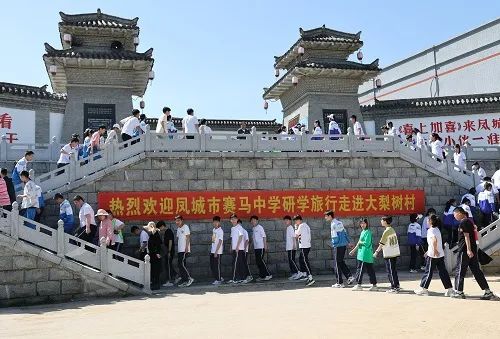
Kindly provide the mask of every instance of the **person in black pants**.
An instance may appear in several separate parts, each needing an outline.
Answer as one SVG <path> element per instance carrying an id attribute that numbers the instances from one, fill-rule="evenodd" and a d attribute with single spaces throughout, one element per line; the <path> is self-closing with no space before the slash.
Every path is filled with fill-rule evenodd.
<path id="1" fill-rule="evenodd" d="M 133 138 L 134 132 L 138 130 L 140 127 L 140 122 L 139 120 L 140 112 L 137 108 L 132 111 L 132 115 L 121 121 L 123 122 L 123 126 L 121 135 L 122 139 L 124 142 L 129 140 Z M 124 145 L 125 148 L 128 145 Z"/>
<path id="2" fill-rule="evenodd" d="M 167 227 L 165 221 L 159 221 L 156 225 L 159 230 L 164 231 L 163 242 L 166 249 L 164 257 L 164 261 L 166 278 L 166 282 L 161 286 L 167 287 L 171 287 L 175 284 L 179 283 L 180 278 L 175 270 L 173 266 L 173 262 L 175 255 L 174 235 L 171 229 Z"/>
<path id="3" fill-rule="evenodd" d="M 428 251 L 426 253 L 426 260 L 425 273 L 421 280 L 420 289 L 413 291 L 418 295 L 428 295 L 428 288 L 432 279 L 433 273 L 436 267 L 438 268 L 440 278 L 446 290 L 445 296 L 451 296 L 453 293 L 452 284 L 444 262 L 444 252 L 442 244 L 442 238 L 440 230 L 439 231 L 440 221 L 436 215 L 432 215 L 427 219 L 430 227 L 427 232 L 427 236 L 429 247 Z"/>
<path id="4" fill-rule="evenodd" d="M 221 227 L 221 218 L 218 216 L 213 216 L 213 228 L 211 241 L 210 262 L 210 266 L 212 274 L 215 280 L 212 284 L 214 285 L 218 285 L 222 283 L 223 279 L 221 276 L 220 263 L 223 250 L 223 231 Z"/>
<path id="5" fill-rule="evenodd" d="M 148 250 L 150 258 L 151 270 L 151 289 L 155 290 L 160 288 L 161 262 L 161 247 L 162 241 L 159 230 L 156 226 L 154 222 L 149 222 L 147 226 L 146 225 L 146 230 L 149 234 L 148 246 Z"/>
<path id="6" fill-rule="evenodd" d="M 12 179 L 13 178 L 8 177 L 8 172 L 6 168 L 1 168 L 0 173 L 1 177 L 3 178 L 6 183 L 8 193 L 11 204 L 15 202 L 16 200 L 16 195 L 14 185 Z M 12 209 L 12 206 L 7 206 L 3 208 L 9 211 L 13 210 Z"/>
<path id="7" fill-rule="evenodd" d="M 458 250 L 458 254 L 455 278 L 455 291 L 452 297 L 465 299 L 465 295 L 463 291 L 464 287 L 464 281 L 468 268 L 470 268 L 476 281 L 484 292 L 484 295 L 480 298 L 487 301 L 494 296 L 490 289 L 483 272 L 481 271 L 478 260 L 477 251 L 477 246 L 474 233 L 474 225 L 468 218 L 468 214 L 462 207 L 457 207 L 454 211 L 454 217 L 459 223 L 458 229 L 459 233 Z"/>

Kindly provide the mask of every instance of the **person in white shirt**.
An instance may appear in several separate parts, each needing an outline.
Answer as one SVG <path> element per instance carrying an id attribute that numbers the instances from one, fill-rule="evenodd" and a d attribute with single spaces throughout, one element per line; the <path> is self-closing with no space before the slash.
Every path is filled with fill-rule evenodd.
<path id="1" fill-rule="evenodd" d="M 244 282 L 245 283 L 251 282 L 253 280 L 253 276 L 250 270 L 249 263 L 249 253 L 248 255 L 250 242 L 249 239 L 249 234 L 247 230 L 242 226 L 242 221 L 238 218 L 238 223 L 241 227 L 243 233 L 244 245 L 244 256 L 245 270 L 245 274 L 246 278 Z"/>
<path id="2" fill-rule="evenodd" d="M 168 107 L 164 107 L 162 111 L 163 113 L 159 118 L 157 122 L 156 131 L 156 133 L 165 134 L 169 133 L 168 132 L 168 128 L 167 125 L 168 117 L 171 113 L 171 109 Z"/>
<path id="3" fill-rule="evenodd" d="M 140 127 L 134 136 L 138 136 L 142 134 L 146 133 L 148 126 L 146 122 L 146 115 L 144 114 L 140 114 L 139 122 L 140 121 L 139 127 Z"/>
<path id="4" fill-rule="evenodd" d="M 232 278 L 228 283 L 245 283 L 246 274 L 245 261 L 244 263 L 245 255 L 245 248 L 244 235 L 242 226 L 238 222 L 238 217 L 234 214 L 230 216 L 230 221 L 232 225 L 231 232 L 231 248 L 233 256 L 233 273 Z"/>
<path id="5" fill-rule="evenodd" d="M 121 133 L 122 141 L 126 141 L 133 138 L 137 131 L 140 127 L 140 122 L 139 120 L 140 112 L 137 108 L 132 111 L 132 116 L 130 116 L 120 121 L 120 122 L 123 126 Z"/>
<path id="6" fill-rule="evenodd" d="M 213 216 L 213 226 L 211 242 L 210 262 L 210 266 L 212 274 L 215 279 L 212 285 L 220 285 L 224 279 L 221 276 L 220 264 L 221 258 L 223 251 L 223 231 L 221 227 L 221 218 L 218 216 Z"/>
<path id="7" fill-rule="evenodd" d="M 387 135 L 394 136 L 398 135 L 397 134 L 396 128 L 394 127 L 392 122 L 388 122 L 387 125 L 388 128 Z"/>
<path id="8" fill-rule="evenodd" d="M 473 187 L 469 189 L 468 193 L 464 194 L 461 199 L 461 201 L 465 198 L 467 198 L 470 202 L 470 206 L 474 209 L 476 206 L 475 199 L 476 191 L 477 190 Z"/>
<path id="9" fill-rule="evenodd" d="M 178 263 L 179 273 L 181 277 L 181 281 L 178 287 L 188 287 L 195 281 L 190 275 L 186 265 L 186 259 L 187 255 L 191 252 L 190 243 L 190 230 L 189 226 L 185 224 L 182 216 L 178 214 L 175 218 L 175 223 L 177 227 L 178 249 Z"/>
<path id="10" fill-rule="evenodd" d="M 263 226 L 259 224 L 259 220 L 258 216 L 254 215 L 250 217 L 250 222 L 252 226 L 252 237 L 255 256 L 257 266 L 259 270 L 259 277 L 256 281 L 267 281 L 273 278 L 270 273 L 264 259 L 265 252 L 267 251 L 267 243 L 266 234 Z"/>
<path id="11" fill-rule="evenodd" d="M 123 230 L 125 226 L 123 222 L 118 219 L 114 217 L 113 213 L 110 209 L 105 211 L 108 213 L 108 219 L 110 219 L 112 224 L 113 230 L 115 236 L 114 241 L 115 244 L 114 249 L 115 251 L 120 252 L 122 248 L 124 243 Z"/>
<path id="12" fill-rule="evenodd" d="M 478 162 L 475 162 L 472 166 L 472 171 L 475 176 L 480 180 L 482 180 L 486 177 L 486 173 L 484 169 L 482 168 Z"/>
<path id="13" fill-rule="evenodd" d="M 131 233 L 137 236 L 138 234 L 139 238 L 139 248 L 137 251 L 138 256 L 143 262 L 145 258 L 145 257 L 148 253 L 148 249 L 149 235 L 147 231 L 143 228 L 143 230 L 136 226 L 132 226 L 131 231 Z"/>
<path id="14" fill-rule="evenodd" d="M 461 152 L 461 146 L 458 144 L 456 144 L 455 147 L 454 158 L 454 162 L 456 166 L 457 166 L 459 170 L 465 170 L 466 168 L 466 157 L 464 152 Z"/>
<path id="15" fill-rule="evenodd" d="M 320 121 L 319 120 L 315 120 L 314 123 L 314 129 L 312 134 L 317 136 L 318 137 L 313 137 L 312 140 L 321 140 L 322 138 L 318 136 L 324 135 L 323 134 L 323 132 Z"/>
<path id="16" fill-rule="evenodd" d="M 182 127 L 185 134 L 198 134 L 198 128 L 199 124 L 198 120 L 194 115 L 194 110 L 190 108 L 188 109 L 187 110 L 187 115 L 183 118 L 182 123 Z M 186 139 L 192 139 L 195 137 L 193 136 L 186 136 Z"/>
<path id="17" fill-rule="evenodd" d="M 22 202 L 21 206 L 22 210 L 22 216 L 30 220 L 34 220 L 36 215 L 36 211 L 39 207 L 38 192 L 38 186 L 30 179 L 28 171 L 22 171 L 20 175 L 21 180 L 24 184 L 23 194 L 17 196 L 22 198 Z M 24 224 L 28 227 L 35 229 L 35 225 L 31 224 Z"/>
<path id="18" fill-rule="evenodd" d="M 416 146 L 420 148 L 423 148 L 425 145 L 425 140 L 422 134 L 419 129 L 415 128 L 413 128 L 413 133 L 415 136 Z"/>
<path id="19" fill-rule="evenodd" d="M 484 191 L 485 187 L 486 184 L 488 183 L 492 184 L 492 191 L 494 196 L 497 196 L 499 192 L 493 184 L 491 178 L 486 176 L 481 179 L 481 183 L 476 186 L 475 189 L 476 193 L 478 194 Z"/>
<path id="20" fill-rule="evenodd" d="M 95 213 L 91 206 L 87 203 L 84 200 L 80 195 L 76 195 L 73 199 L 74 204 L 79 210 L 79 217 L 80 227 L 77 233 L 77 237 L 85 241 L 93 243 L 97 246 L 97 240 L 96 235 L 97 231 L 97 227 L 95 219 Z"/>
<path id="21" fill-rule="evenodd" d="M 354 135 L 357 136 L 364 136 L 365 134 L 360 122 L 358 120 L 357 122 L 357 117 L 356 115 L 352 115 L 350 118 L 351 122 L 353 125 Z"/>
<path id="22" fill-rule="evenodd" d="M 499 168 L 498 166 L 496 171 L 491 178 L 492 182 L 494 186 L 497 190 L 500 190 L 500 166 Z"/>
<path id="23" fill-rule="evenodd" d="M 210 134 L 212 133 L 212 129 L 208 126 L 206 124 L 206 119 L 201 119 L 199 123 L 199 134 Z"/>
<path id="24" fill-rule="evenodd" d="M 29 171 L 27 167 L 29 162 L 32 162 L 34 157 L 34 152 L 32 151 L 25 151 L 25 156 L 18 161 L 13 169 L 12 174 L 12 179 L 16 193 L 22 191 L 23 189 L 23 183 L 20 177 L 21 172 L 25 171 Z"/>
<path id="25" fill-rule="evenodd" d="M 300 280 L 306 281 L 306 286 L 312 286 L 315 282 L 312 275 L 308 258 L 311 246 L 311 234 L 310 227 L 305 223 L 300 215 L 296 215 L 293 219 L 295 224 L 295 235 L 299 242 L 299 247 L 300 253 L 299 257 L 300 273 Z"/>
<path id="26" fill-rule="evenodd" d="M 60 151 L 60 155 L 59 159 L 57 163 L 57 168 L 59 168 L 68 165 L 70 162 L 70 158 L 71 154 L 73 154 L 77 153 L 78 146 L 79 142 L 79 138 L 72 138 L 69 143 L 62 147 Z"/>
<path id="27" fill-rule="evenodd" d="M 428 218 L 431 227 L 427 232 L 427 237 L 428 249 L 426 253 L 426 260 L 425 273 L 421 280 L 420 288 L 414 291 L 416 295 L 429 296 L 428 288 L 432 279 L 433 273 L 436 267 L 437 267 L 442 282 L 445 289 L 446 289 L 445 296 L 451 296 L 453 292 L 452 283 L 444 262 L 444 252 L 442 244 L 442 238 L 440 230 L 439 231 L 440 222 L 439 218 L 434 214 Z"/>
<path id="28" fill-rule="evenodd" d="M 114 124 L 112 127 L 112 129 L 108 131 L 107 136 L 104 143 L 106 145 L 119 143 L 118 137 L 118 133 L 120 133 L 120 125 L 118 124 Z"/>
<path id="29" fill-rule="evenodd" d="M 289 215 L 283 216 L 283 221 L 286 228 L 285 231 L 285 249 L 287 253 L 287 256 L 291 274 L 288 280 L 297 280 L 301 276 L 299 273 L 299 269 L 297 265 L 296 260 L 297 241 L 295 235 L 295 230 L 292 224 L 292 219 Z"/>
<path id="30" fill-rule="evenodd" d="M 431 148 L 431 152 L 436 156 L 436 160 L 437 160 L 442 163 L 442 159 L 446 159 L 443 149 L 443 145 L 441 137 L 436 133 L 432 133 L 431 136 L 431 140 L 430 144 Z"/>

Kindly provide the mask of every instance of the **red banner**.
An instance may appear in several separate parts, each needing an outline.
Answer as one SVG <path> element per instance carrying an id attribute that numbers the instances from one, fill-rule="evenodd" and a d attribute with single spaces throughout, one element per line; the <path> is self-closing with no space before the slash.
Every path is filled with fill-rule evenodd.
<path id="1" fill-rule="evenodd" d="M 272 219 L 281 218 L 285 215 L 300 214 L 305 217 L 322 217 L 325 211 L 331 209 L 340 217 L 387 215 L 401 215 L 424 212 L 424 190 L 357 190 L 319 191 L 311 190 L 289 191 L 260 191 L 171 192 L 99 192 L 98 197 L 98 208 L 111 209 L 117 218 L 125 220 L 148 220 L 171 219 L 176 215 L 182 215 L 185 219 L 196 220 L 211 219 L 215 214 L 225 218 L 234 212 L 244 219 L 254 214 L 265 219 Z"/>

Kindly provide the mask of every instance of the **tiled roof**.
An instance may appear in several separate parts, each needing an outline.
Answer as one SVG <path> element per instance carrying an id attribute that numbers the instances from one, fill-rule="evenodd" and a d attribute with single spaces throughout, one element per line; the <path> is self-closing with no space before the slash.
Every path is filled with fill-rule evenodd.
<path id="1" fill-rule="evenodd" d="M 78 47 L 74 47 L 67 49 L 62 50 L 58 50 L 54 48 L 47 43 L 45 43 L 46 56 L 53 57 L 83 58 L 86 59 L 103 59 L 126 60 L 146 60 L 148 61 L 153 60 L 152 55 L 153 51 L 152 47 L 143 53 L 139 53 L 132 51 L 120 49 L 121 50 L 115 49 L 105 49 L 99 50 L 95 49 L 89 50 L 84 48 Z"/>
<path id="2" fill-rule="evenodd" d="M 424 98 L 389 100 L 377 100 L 375 105 L 360 106 L 362 111 L 372 111 L 403 108 L 421 108 L 447 106 L 470 105 L 500 103 L 500 93 L 489 93 L 487 94 L 466 95 L 454 96 L 448 96 Z"/>
<path id="3" fill-rule="evenodd" d="M 0 94 L 4 94 L 4 93 L 21 96 L 52 100 L 67 100 L 65 95 L 48 92 L 46 89 L 47 85 L 40 87 L 29 86 L 9 83 L 0 82 Z"/>
<path id="4" fill-rule="evenodd" d="M 351 43 L 355 42 L 359 42 L 360 40 L 361 31 L 356 34 L 348 33 L 334 30 L 326 28 L 324 24 L 323 26 L 315 29 L 307 30 L 299 29 L 300 34 L 303 41 L 324 41 L 347 42 Z"/>
<path id="5" fill-rule="evenodd" d="M 324 25 L 321 27 L 309 30 L 304 30 L 300 27 L 299 31 L 301 36 L 290 48 L 287 52 L 280 56 L 275 56 L 275 68 L 283 68 L 279 66 L 283 61 L 287 64 L 287 56 L 292 55 L 296 55 L 298 46 L 306 44 L 319 43 L 323 45 L 331 45 L 344 44 L 347 46 L 353 45 L 356 49 L 362 46 L 363 42 L 360 40 L 361 32 L 355 34 L 338 31 L 327 28 Z"/>
<path id="6" fill-rule="evenodd" d="M 315 60 L 308 59 L 310 60 L 305 60 L 298 63 L 295 67 L 319 68 L 330 69 L 342 69 L 365 70 L 380 70 L 378 67 L 379 59 L 377 59 L 370 64 L 363 64 L 355 62 L 340 60 L 326 62 Z"/>
<path id="7" fill-rule="evenodd" d="M 67 14 L 60 12 L 61 20 L 62 20 L 61 25 L 77 26 L 86 27 L 101 27 L 110 28 L 133 29 L 137 29 L 138 18 L 131 19 L 127 19 L 105 14 L 103 14 L 98 8 L 96 13 L 77 14 L 73 15 Z"/>

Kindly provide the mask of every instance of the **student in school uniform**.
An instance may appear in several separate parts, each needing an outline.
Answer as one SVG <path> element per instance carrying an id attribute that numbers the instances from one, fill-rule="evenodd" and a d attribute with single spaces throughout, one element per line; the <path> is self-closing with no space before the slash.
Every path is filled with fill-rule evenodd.
<path id="1" fill-rule="evenodd" d="M 223 251 L 223 235 L 224 233 L 221 227 L 221 218 L 218 216 L 213 216 L 213 228 L 211 241 L 210 264 L 212 274 L 215 280 L 212 284 L 215 285 L 219 285 L 223 282 L 223 278 L 221 276 L 221 271 L 220 266 L 221 258 Z"/>
<path id="2" fill-rule="evenodd" d="M 291 274 L 291 276 L 287 279 L 292 280 L 297 280 L 300 276 L 298 267 L 296 261 L 297 241 L 295 235 L 295 230 L 292 224 L 292 219 L 289 215 L 283 216 L 283 220 L 285 227 L 285 249 L 287 253 L 287 256 Z"/>
<path id="3" fill-rule="evenodd" d="M 364 272 L 367 271 L 372 285 L 368 290 L 371 291 L 378 291 L 376 276 L 373 266 L 374 259 L 373 254 L 373 238 L 372 233 L 369 227 L 368 220 L 364 218 L 360 220 L 359 225 L 362 230 L 360 236 L 359 240 L 355 247 L 348 253 L 352 256 L 357 252 L 357 261 L 356 284 L 351 290 L 356 291 L 363 290 L 362 285 L 362 281 Z"/>
<path id="4" fill-rule="evenodd" d="M 236 214 L 232 214 L 230 217 L 230 221 L 232 225 L 231 232 L 231 247 L 233 258 L 232 279 L 228 282 L 233 284 L 242 283 L 246 282 L 246 275 L 245 252 L 245 247 L 244 234 L 243 229 L 240 223 Z"/>
<path id="5" fill-rule="evenodd" d="M 259 277 L 256 281 L 267 281 L 273 278 L 269 271 L 267 267 L 266 263 L 264 259 L 265 252 L 267 251 L 267 240 L 265 231 L 262 225 L 259 224 L 259 220 L 258 216 L 254 215 L 250 217 L 250 222 L 252 226 L 252 237 L 255 257 L 257 266 L 259 270 Z"/>
<path id="6" fill-rule="evenodd" d="M 458 253 L 455 277 L 455 290 L 451 297 L 465 299 L 465 295 L 463 291 L 464 287 L 464 278 L 469 268 L 470 268 L 476 281 L 482 290 L 484 290 L 484 294 L 480 299 L 489 300 L 494 296 L 490 289 L 483 272 L 481 270 L 478 259 L 478 249 L 475 238 L 474 231 L 474 226 L 467 216 L 467 213 L 461 207 L 457 207 L 454 211 L 454 216 L 459 223 L 459 228 Z"/>
<path id="7" fill-rule="evenodd" d="M 175 253 L 174 234 L 172 230 L 168 227 L 164 221 L 158 221 L 156 226 L 159 230 L 163 232 L 163 243 L 166 250 L 164 256 L 164 261 L 166 277 L 166 282 L 161 286 L 166 287 L 171 287 L 180 282 L 181 278 L 177 273 L 173 267 L 173 261 L 175 257 Z"/>
<path id="8" fill-rule="evenodd" d="M 424 218 L 422 222 L 422 228 L 421 226 L 422 232 L 422 243 L 420 249 L 420 254 L 421 262 L 423 263 L 423 267 L 422 265 L 420 270 L 425 271 L 425 255 L 428 249 L 427 237 L 427 233 L 430 228 L 429 219 L 431 215 L 437 215 L 437 211 L 433 208 L 429 208 L 426 213 Z"/>
<path id="9" fill-rule="evenodd" d="M 478 194 L 478 203 L 479 209 L 481 213 L 481 220 L 480 225 L 481 229 L 487 226 L 494 221 L 493 217 L 495 213 L 495 200 L 494 195 L 492 191 L 493 187 L 491 183 L 487 182 L 484 186 L 484 190 Z"/>
<path id="10" fill-rule="evenodd" d="M 435 269 L 437 266 L 440 277 L 444 287 L 446 289 L 445 296 L 449 297 L 453 294 L 452 284 L 444 262 L 444 249 L 443 251 L 441 232 L 439 231 L 440 219 L 434 214 L 429 217 L 428 221 L 431 226 L 427 233 L 427 242 L 429 246 L 426 255 L 426 268 L 424 276 L 422 278 L 419 289 L 415 290 L 415 294 L 425 296 L 429 295 L 428 289 Z"/>
<path id="11" fill-rule="evenodd" d="M 175 218 L 175 223 L 177 227 L 178 251 L 178 264 L 179 272 L 181 277 L 181 281 L 178 287 L 188 287 L 195 281 L 190 275 L 186 265 L 186 258 L 190 251 L 190 231 L 189 226 L 185 224 L 182 216 L 178 214 Z"/>
<path id="12" fill-rule="evenodd" d="M 347 247 L 349 244 L 349 238 L 342 222 L 335 218 L 333 210 L 329 210 L 324 213 L 325 220 L 330 224 L 331 239 L 333 258 L 333 270 L 336 277 L 336 283 L 331 287 L 338 288 L 344 288 L 342 273 L 347 278 L 347 285 L 351 285 L 355 279 L 345 262 L 344 259 Z"/>
<path id="13" fill-rule="evenodd" d="M 141 230 L 138 226 L 132 226 L 131 231 L 131 233 L 137 236 L 139 236 L 139 248 L 136 252 L 137 256 L 140 260 L 144 260 L 146 255 L 148 254 L 148 246 L 149 236 L 148 232 L 144 229 Z"/>
<path id="14" fill-rule="evenodd" d="M 385 216 L 381 218 L 381 224 L 385 229 L 379 242 L 379 246 L 373 255 L 376 258 L 379 252 L 383 250 L 383 257 L 385 262 L 389 280 L 392 287 L 386 292 L 391 293 L 399 293 L 401 289 L 400 288 L 399 280 L 396 267 L 397 259 L 400 255 L 400 251 L 398 239 L 397 235 L 395 231 L 391 226 L 392 220 L 392 216 Z"/>
<path id="15" fill-rule="evenodd" d="M 247 283 L 252 281 L 253 280 L 253 276 L 251 273 L 249 265 L 249 247 L 250 243 L 249 234 L 247 230 L 243 227 L 242 222 L 239 218 L 238 223 L 240 226 L 242 230 L 244 238 L 244 253 L 245 273 L 245 278 L 246 276 L 244 283 Z"/>
<path id="16" fill-rule="evenodd" d="M 310 251 L 311 245 L 311 234 L 310 227 L 305 223 L 300 215 L 296 215 L 293 219 L 295 223 L 295 235 L 299 242 L 299 247 L 300 253 L 299 257 L 300 271 L 300 280 L 306 281 L 306 286 L 312 286 L 315 282 L 312 275 L 309 262 L 308 255 Z"/>
<path id="17" fill-rule="evenodd" d="M 421 225 L 417 221 L 419 216 L 415 213 L 410 214 L 410 223 L 407 231 L 408 245 L 410 249 L 410 258 L 409 269 L 410 273 L 417 273 L 417 262 L 418 254 L 420 249 L 422 236 Z"/>

